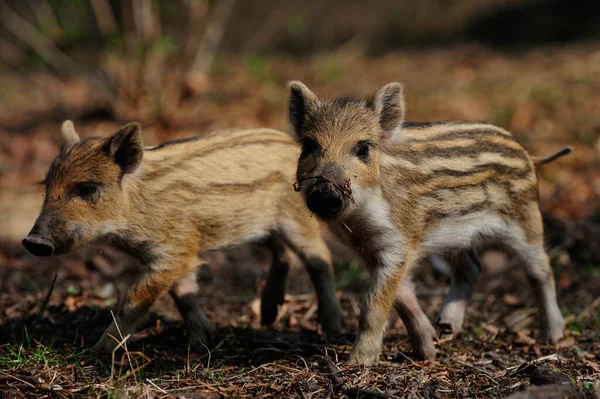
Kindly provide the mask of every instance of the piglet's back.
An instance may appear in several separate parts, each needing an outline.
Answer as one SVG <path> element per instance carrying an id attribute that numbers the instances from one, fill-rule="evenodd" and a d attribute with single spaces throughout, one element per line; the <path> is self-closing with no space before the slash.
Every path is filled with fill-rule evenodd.
<path id="1" fill-rule="evenodd" d="M 166 142 L 157 146 L 146 148 L 144 155 L 147 163 L 143 178 L 155 180 L 159 179 L 172 180 L 185 177 L 189 178 L 190 172 L 195 175 L 194 184 L 199 185 L 226 184 L 230 183 L 251 184 L 262 179 L 275 170 L 286 176 L 292 177 L 294 173 L 294 162 L 299 154 L 289 149 L 294 147 L 293 141 L 288 134 L 276 130 L 258 128 L 256 129 L 237 129 L 218 131 L 205 135 Z"/>
<path id="2" fill-rule="evenodd" d="M 538 195 L 535 168 L 530 157 L 520 144 L 516 142 L 510 133 L 496 126 L 475 122 L 442 122 L 420 124 L 406 123 L 396 142 L 384 145 L 381 163 L 384 191 L 399 193 L 394 187 L 403 187 L 401 196 L 394 194 L 394 200 L 401 209 L 403 203 L 412 204 L 414 211 L 408 215 L 428 230 L 444 219 L 461 217 L 479 212 L 492 211 L 521 220 L 528 220 L 527 213 L 532 206 L 537 204 Z"/>
<path id="3" fill-rule="evenodd" d="M 286 133 L 270 129 L 261 128 L 219 131 L 203 136 L 165 143 L 146 149 L 144 153 L 144 163 L 140 177 L 145 197 L 165 203 L 163 217 L 177 220 L 185 215 L 185 219 L 202 226 L 203 231 L 210 227 L 210 239 L 225 240 L 224 234 L 233 241 L 253 238 L 253 232 L 271 228 L 275 223 L 282 205 L 293 201 L 297 195 L 292 189 L 298 152 L 291 137 Z"/>

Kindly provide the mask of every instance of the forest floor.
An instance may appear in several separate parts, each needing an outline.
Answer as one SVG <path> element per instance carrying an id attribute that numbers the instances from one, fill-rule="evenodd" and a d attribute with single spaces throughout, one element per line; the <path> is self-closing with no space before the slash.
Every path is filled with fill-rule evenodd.
<path id="1" fill-rule="evenodd" d="M 285 129 L 286 80 L 299 78 L 321 95 L 367 95 L 388 81 L 399 80 L 405 82 L 409 120 L 485 119 L 509 129 L 533 155 L 545 155 L 570 144 L 576 153 L 540 169 L 540 205 L 546 217 L 546 236 L 556 279 L 559 305 L 567 321 L 566 338 L 556 345 L 539 344 L 533 294 L 521 270 L 495 252 L 484 256 L 485 268 L 467 312 L 463 333 L 454 339 L 439 342 L 436 361 L 420 362 L 411 350 L 403 325 L 394 314 L 390 317 L 379 365 L 371 367 L 345 365 L 357 327 L 359 304 L 369 278 L 358 261 L 347 257 L 339 245 L 333 245 L 339 294 L 344 311 L 343 333 L 338 336 L 322 335 L 316 322 L 316 302 L 305 272 L 299 268 L 290 275 L 286 300 L 273 327 L 260 326 L 260 293 L 269 261 L 268 256 L 248 247 L 233 249 L 224 255 L 214 254 L 199 271 L 205 313 L 216 328 L 215 340 L 202 351 L 190 349 L 181 322 L 170 299 L 161 299 L 144 325 L 128 341 L 128 355 L 99 355 L 89 350 L 111 321 L 117 295 L 118 268 L 100 257 L 73 254 L 47 259 L 35 259 L 18 244 L 35 220 L 42 201 L 42 189 L 36 185 L 58 151 L 60 118 L 74 119 L 81 136 L 108 135 L 119 125 L 96 109 L 88 87 L 80 78 L 58 79 L 47 73 L 19 74 L 5 71 L 0 77 L 0 171 L 0 398 L 175 397 L 188 398 L 251 397 L 359 397 L 500 398 L 534 388 L 539 369 L 561 372 L 572 397 L 596 398 L 600 389 L 600 74 L 600 43 L 591 43 L 509 54 L 468 47 L 430 51 L 409 51 L 371 59 L 348 51 L 303 60 L 272 58 L 227 59 L 219 62 L 198 103 L 187 108 L 182 105 L 180 118 L 144 124 L 147 144 L 233 126 L 267 126 Z M 447 277 L 426 267 L 415 277 L 421 304 L 432 321 L 439 310 L 449 283 Z"/>

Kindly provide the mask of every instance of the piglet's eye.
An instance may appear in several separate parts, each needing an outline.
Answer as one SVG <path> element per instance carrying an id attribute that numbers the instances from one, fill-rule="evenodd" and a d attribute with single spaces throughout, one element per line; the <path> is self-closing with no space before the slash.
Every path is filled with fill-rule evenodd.
<path id="1" fill-rule="evenodd" d="M 94 198 L 99 192 L 100 184 L 96 182 L 89 181 L 85 182 L 81 182 L 72 187 L 71 194 L 72 197 L 79 197 L 86 200 L 90 200 Z"/>
<path id="2" fill-rule="evenodd" d="M 364 162 L 368 161 L 370 147 L 369 149 L 369 143 L 365 141 L 359 141 L 354 147 L 354 152 L 357 158 Z"/>
<path id="3" fill-rule="evenodd" d="M 317 151 L 319 147 L 318 143 L 314 140 L 309 138 L 306 138 L 302 140 L 302 152 L 301 157 L 305 157 L 312 154 Z"/>

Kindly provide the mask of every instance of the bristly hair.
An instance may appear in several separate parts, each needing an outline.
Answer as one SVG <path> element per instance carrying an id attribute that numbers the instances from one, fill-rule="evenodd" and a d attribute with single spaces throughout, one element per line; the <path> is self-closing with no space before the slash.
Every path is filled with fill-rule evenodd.
<path id="1" fill-rule="evenodd" d="M 370 147 L 376 150 L 379 150 L 381 146 L 381 142 L 377 142 L 369 140 L 366 140 L 366 144 Z"/>
<path id="2" fill-rule="evenodd" d="M 335 105 L 338 105 L 343 106 L 349 104 L 357 104 L 364 103 L 366 106 L 367 102 L 363 99 L 358 98 L 342 97 L 338 97 L 331 100 Z"/>
<path id="3" fill-rule="evenodd" d="M 46 181 L 47 179 L 46 178 L 39 180 L 33 183 L 36 185 L 44 186 L 46 185 Z"/>

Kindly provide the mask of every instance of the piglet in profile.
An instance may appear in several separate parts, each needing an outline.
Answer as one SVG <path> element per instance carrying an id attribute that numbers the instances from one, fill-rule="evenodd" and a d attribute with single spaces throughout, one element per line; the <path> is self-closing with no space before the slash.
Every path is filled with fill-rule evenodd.
<path id="1" fill-rule="evenodd" d="M 318 221 L 310 215 L 298 194 L 292 190 L 297 155 L 289 151 L 294 141 L 285 133 L 268 129 L 249 129 L 231 130 L 164 143 L 152 148 L 143 148 L 140 124 L 127 124 L 108 137 L 97 137 L 80 140 L 71 121 L 65 121 L 62 130 L 64 146 L 49 168 L 44 181 L 46 193 L 41 213 L 23 244 L 33 255 L 42 256 L 62 254 L 90 243 L 109 245 L 127 253 L 139 264 L 135 281 L 127 291 L 113 324 L 106 330 L 99 344 L 110 352 L 121 338 L 133 332 L 157 298 L 168 292 L 172 295 L 195 341 L 205 342 L 211 329 L 199 306 L 196 278 L 196 256 L 210 250 L 218 250 L 245 243 L 259 242 L 268 245 L 273 254 L 273 262 L 263 295 L 262 308 L 263 324 L 275 321 L 278 306 L 284 300 L 284 285 L 288 269 L 287 251 L 294 251 L 305 264 L 317 292 L 320 321 L 324 330 L 331 333 L 340 331 L 341 309 L 335 290 L 330 253 L 322 238 Z"/>

